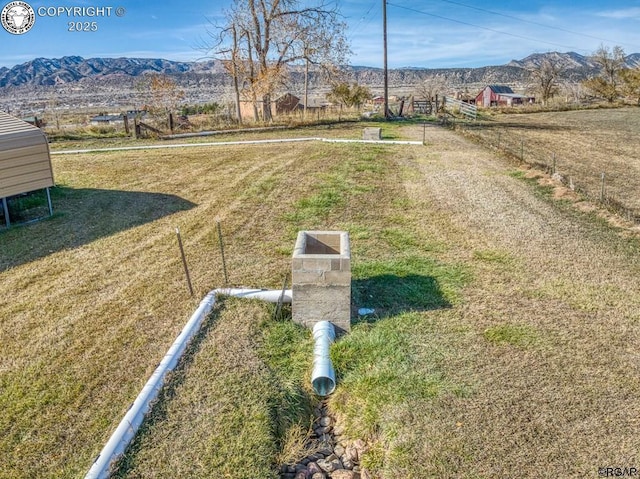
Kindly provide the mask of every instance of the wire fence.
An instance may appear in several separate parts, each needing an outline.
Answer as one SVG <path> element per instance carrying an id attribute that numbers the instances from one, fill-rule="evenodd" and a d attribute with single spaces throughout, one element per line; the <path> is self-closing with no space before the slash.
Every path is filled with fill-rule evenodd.
<path id="1" fill-rule="evenodd" d="M 513 132 L 506 128 L 491 123 L 475 121 L 464 121 L 449 118 L 444 122 L 447 126 L 472 139 L 476 142 L 543 171 L 591 202 L 598 204 L 632 222 L 640 225 L 640 205 L 634 204 L 638 199 L 634 189 L 629 183 L 630 178 L 617 171 L 607 172 L 605 167 L 597 170 L 594 165 L 580 159 L 581 152 L 576 151 L 575 156 L 568 155 L 562 156 L 555 153 L 553 144 L 541 144 L 540 140 L 520 132 Z"/>

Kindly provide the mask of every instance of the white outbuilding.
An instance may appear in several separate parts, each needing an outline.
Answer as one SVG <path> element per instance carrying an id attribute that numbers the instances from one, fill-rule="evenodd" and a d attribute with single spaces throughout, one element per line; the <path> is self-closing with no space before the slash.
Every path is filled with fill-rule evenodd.
<path id="1" fill-rule="evenodd" d="M 26 122 L 0 111 L 0 196 L 5 222 L 9 226 L 10 222 L 7 198 L 18 195 L 46 188 L 50 214 L 52 210 L 49 188 L 55 185 L 48 143 L 46 136 L 42 130 Z"/>

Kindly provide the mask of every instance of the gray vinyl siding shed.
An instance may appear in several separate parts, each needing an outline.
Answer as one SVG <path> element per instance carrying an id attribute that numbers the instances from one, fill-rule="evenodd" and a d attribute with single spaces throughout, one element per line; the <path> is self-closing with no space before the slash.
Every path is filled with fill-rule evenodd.
<path id="1" fill-rule="evenodd" d="M 54 186 L 54 180 L 47 138 L 42 130 L 26 122 L 0 111 L 0 199 Z"/>

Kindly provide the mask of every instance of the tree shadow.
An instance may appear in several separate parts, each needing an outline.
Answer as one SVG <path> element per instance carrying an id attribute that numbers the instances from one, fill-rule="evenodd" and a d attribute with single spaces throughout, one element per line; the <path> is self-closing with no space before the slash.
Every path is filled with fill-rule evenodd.
<path id="1" fill-rule="evenodd" d="M 436 278 L 427 275 L 411 274 L 404 275 L 383 274 L 352 281 L 352 323 L 365 322 L 373 322 L 383 318 L 409 311 L 425 311 L 448 308 L 452 306 L 443 293 Z M 374 310 L 374 312 L 366 314 L 359 314 L 359 308 L 364 308 Z"/>
<path id="2" fill-rule="evenodd" d="M 0 229 L 0 272 L 9 268 L 24 264 L 62 250 L 75 248 L 128 229 L 148 223 L 180 211 L 192 209 L 196 204 L 174 195 L 157 193 L 85 188 L 71 188 L 62 186 L 51 189 L 51 193 L 54 215 L 42 221 Z"/>
<path id="3" fill-rule="evenodd" d="M 576 128 L 570 125 L 561 125 L 559 124 L 555 125 L 543 122 L 539 123 L 513 122 L 489 120 L 483 120 L 482 122 L 466 125 L 470 129 L 503 130 L 543 131 L 559 131 L 563 132 L 575 130 Z"/>

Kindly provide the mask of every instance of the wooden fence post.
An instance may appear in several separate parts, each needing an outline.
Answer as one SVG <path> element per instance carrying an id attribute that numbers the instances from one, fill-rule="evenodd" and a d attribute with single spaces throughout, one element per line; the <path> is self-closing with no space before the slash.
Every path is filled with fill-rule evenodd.
<path id="1" fill-rule="evenodd" d="M 128 136 L 130 135 L 130 131 L 128 118 L 128 114 L 123 114 L 123 119 L 125 131 L 126 135 Z"/>

